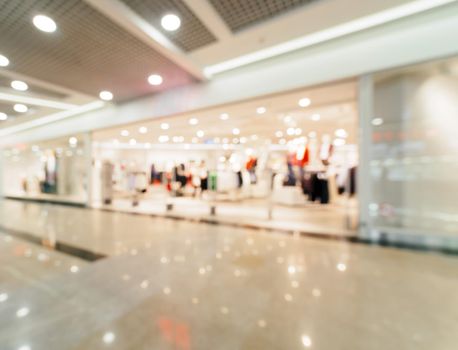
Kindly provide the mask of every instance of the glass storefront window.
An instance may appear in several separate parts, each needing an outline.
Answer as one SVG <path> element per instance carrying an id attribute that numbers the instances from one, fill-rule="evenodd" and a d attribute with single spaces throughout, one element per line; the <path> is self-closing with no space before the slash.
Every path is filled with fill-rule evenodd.
<path id="1" fill-rule="evenodd" d="M 2 166 L 3 192 L 4 196 L 36 199 L 58 199 L 64 201 L 79 202 L 83 203 L 87 202 L 88 190 L 88 154 L 86 145 L 87 139 L 83 134 L 69 137 L 30 144 L 23 144 L 8 148 L 2 150 L 3 162 Z"/>
<path id="2" fill-rule="evenodd" d="M 458 237 L 458 201 L 456 197 L 458 190 L 458 181 L 456 176 L 458 169 L 458 139 L 456 135 L 458 131 L 458 58 L 392 72 L 386 72 L 375 76 L 374 85 L 374 115 L 371 121 L 371 139 L 369 173 L 372 188 L 368 208 L 371 226 L 379 232 L 390 232 L 413 235 L 434 240 L 434 237 Z"/>

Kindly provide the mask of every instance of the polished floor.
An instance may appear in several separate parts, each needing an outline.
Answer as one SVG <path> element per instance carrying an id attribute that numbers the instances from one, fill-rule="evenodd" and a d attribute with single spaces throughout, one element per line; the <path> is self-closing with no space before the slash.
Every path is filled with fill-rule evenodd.
<path id="1" fill-rule="evenodd" d="M 356 244 L 326 239 L 317 239 L 233 227 L 77 208 L 10 201 L 0 201 L 0 350 L 96 349 L 231 349 L 346 349 L 350 350 L 393 349 L 457 349 L 458 339 L 458 257 Z M 105 258 L 92 262 L 79 258 L 74 254 L 43 247 L 39 242 L 58 249 L 60 244 L 104 254 Z M 21 234 L 35 239 L 35 243 L 19 238 Z"/>
<path id="2" fill-rule="evenodd" d="M 301 205 L 291 206 L 270 203 L 265 199 L 247 199 L 240 201 L 212 201 L 186 197 L 156 199 L 145 198 L 140 200 L 138 206 L 132 206 L 132 199 L 115 199 L 111 205 L 93 205 L 97 207 L 115 211 L 187 218 L 197 218 L 215 221 L 225 224 L 241 224 L 259 228 L 294 231 L 321 234 L 329 234 L 343 236 L 356 236 L 357 211 L 358 203 L 354 198 L 350 199 L 341 198 L 335 203 L 324 205 L 317 203 L 305 203 Z M 215 215 L 210 215 L 210 206 L 215 206 Z M 172 204 L 172 209 L 168 212 L 166 208 L 167 204 Z M 269 210 L 271 214 L 269 219 Z"/>

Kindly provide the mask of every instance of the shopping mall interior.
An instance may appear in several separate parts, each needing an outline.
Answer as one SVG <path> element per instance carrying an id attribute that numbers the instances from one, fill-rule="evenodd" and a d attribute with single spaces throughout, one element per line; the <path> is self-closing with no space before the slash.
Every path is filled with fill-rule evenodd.
<path id="1" fill-rule="evenodd" d="M 22 1 L 0 0 L 0 267 L 0 350 L 84 349 L 387 349 L 455 349 L 458 338 L 458 187 L 458 41 L 451 40 L 451 33 L 458 33 L 458 0 L 390 0 L 373 3 L 361 0 L 39 0 Z"/>

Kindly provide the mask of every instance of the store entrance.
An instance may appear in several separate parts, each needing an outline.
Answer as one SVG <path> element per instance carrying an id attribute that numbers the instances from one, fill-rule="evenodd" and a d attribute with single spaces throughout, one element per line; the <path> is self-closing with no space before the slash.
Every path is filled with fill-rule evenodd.
<path id="1" fill-rule="evenodd" d="M 354 235 L 358 220 L 356 186 L 356 171 L 358 163 L 357 130 L 358 119 L 356 81 L 345 81 L 329 85 L 314 87 L 176 116 L 151 120 L 94 133 L 93 152 L 93 205 L 110 209 L 167 215 L 196 219 L 211 219 L 219 222 L 298 232 L 341 235 Z"/>

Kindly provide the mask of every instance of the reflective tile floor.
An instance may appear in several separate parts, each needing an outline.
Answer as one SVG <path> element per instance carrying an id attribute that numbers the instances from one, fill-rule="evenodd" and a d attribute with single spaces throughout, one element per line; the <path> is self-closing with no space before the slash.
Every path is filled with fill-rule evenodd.
<path id="1" fill-rule="evenodd" d="M 249 350 L 266 349 L 458 349 L 458 257 L 416 252 L 243 229 L 93 210 L 5 201 L 0 203 L 0 292 L 0 350 L 107 349 L 245 349 Z M 105 254 L 105 258 L 92 262 L 17 238 L 18 231 L 37 237 L 48 245 L 61 242 Z"/>

